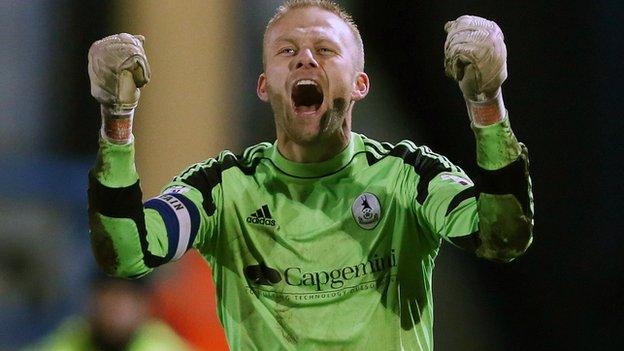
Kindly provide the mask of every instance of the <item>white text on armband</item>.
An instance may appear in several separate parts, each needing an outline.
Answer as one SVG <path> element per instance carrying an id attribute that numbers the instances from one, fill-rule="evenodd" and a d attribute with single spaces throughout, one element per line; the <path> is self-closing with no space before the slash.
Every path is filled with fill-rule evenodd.
<path id="1" fill-rule="evenodd" d="M 155 209 L 160 215 L 166 227 L 168 240 L 168 252 L 166 258 L 169 260 L 178 260 L 192 245 L 199 227 L 199 211 L 192 201 L 183 195 L 176 193 L 167 193 L 151 199 L 145 203 L 145 208 Z"/>

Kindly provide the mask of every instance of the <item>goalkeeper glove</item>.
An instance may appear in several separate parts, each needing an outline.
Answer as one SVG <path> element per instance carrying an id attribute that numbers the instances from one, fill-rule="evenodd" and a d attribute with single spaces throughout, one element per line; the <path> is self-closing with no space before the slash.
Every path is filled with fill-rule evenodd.
<path id="1" fill-rule="evenodd" d="M 501 86 L 507 77 L 506 58 L 507 53 L 503 33 L 495 22 L 480 17 L 465 15 L 446 23 L 445 28 L 447 35 L 445 46 L 445 71 L 447 75 L 457 81 L 465 99 L 472 122 L 478 125 L 487 125 L 503 120 L 505 112 L 501 91 Z"/>
<path id="2" fill-rule="evenodd" d="M 140 95 L 140 88 L 149 82 L 151 73 L 143 46 L 144 37 L 121 33 L 104 38 L 93 43 L 89 50 L 88 57 L 88 69 L 92 96 L 101 104 L 102 126 L 102 136 L 112 142 L 120 144 L 129 143 L 132 139 L 132 120 Z"/>

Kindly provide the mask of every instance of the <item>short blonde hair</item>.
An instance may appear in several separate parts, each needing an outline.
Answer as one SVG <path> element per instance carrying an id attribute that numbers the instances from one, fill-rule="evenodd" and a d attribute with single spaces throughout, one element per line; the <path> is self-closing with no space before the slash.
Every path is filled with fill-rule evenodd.
<path id="1" fill-rule="evenodd" d="M 330 12 L 336 15 L 344 21 L 350 28 L 352 33 L 358 50 L 356 58 L 356 71 L 364 71 L 364 51 L 363 42 L 358 28 L 351 15 L 335 2 L 327 0 L 288 0 L 283 3 L 269 21 L 266 27 L 263 38 L 263 67 L 266 67 L 266 44 L 267 34 L 274 24 L 280 20 L 288 11 L 299 8 L 316 7 Z"/>

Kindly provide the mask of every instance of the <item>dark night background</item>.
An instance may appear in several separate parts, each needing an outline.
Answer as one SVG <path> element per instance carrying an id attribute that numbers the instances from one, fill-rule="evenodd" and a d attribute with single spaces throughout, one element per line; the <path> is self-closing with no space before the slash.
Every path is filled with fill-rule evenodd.
<path id="1" fill-rule="evenodd" d="M 523 257 L 508 265 L 478 262 L 481 284 L 487 289 L 497 310 L 497 319 L 504 330 L 505 350 L 589 349 L 614 350 L 624 348 L 624 222 L 622 218 L 622 180 L 623 142 L 622 63 L 624 40 L 621 23 L 624 13 L 623 2 L 469 1 L 464 2 L 436 1 L 397 1 L 389 5 L 371 1 L 355 11 L 369 51 L 394 79 L 406 109 L 406 124 L 411 118 L 422 122 L 424 141 L 462 166 L 469 172 L 473 168 L 473 140 L 466 123 L 463 105 L 454 82 L 441 79 L 443 72 L 440 50 L 446 38 L 439 25 L 462 14 L 473 14 L 495 20 L 503 29 L 508 50 L 508 77 L 503 92 L 516 135 L 529 147 L 536 213 L 533 245 Z M 453 332 L 437 325 L 436 337 Z"/>
<path id="2" fill-rule="evenodd" d="M 622 61 L 624 57 L 624 2 L 603 0 L 590 2 L 522 1 L 352 1 L 345 4 L 352 12 L 363 36 L 372 86 L 371 97 L 355 108 L 354 129 L 375 137 L 386 133 L 375 130 L 375 121 L 361 122 L 357 117 L 368 110 L 385 111 L 377 106 L 381 86 L 390 88 L 384 92 L 391 95 L 392 119 L 404 129 L 396 133 L 426 144 L 474 175 L 474 141 L 458 86 L 444 75 L 443 63 L 444 23 L 463 14 L 474 14 L 494 20 L 502 27 L 507 45 L 509 77 L 502 90 L 515 133 L 529 148 L 535 205 L 534 242 L 526 254 L 509 265 L 478 260 L 448 245 L 442 248 L 434 281 L 437 350 L 468 350 L 472 347 L 451 346 L 472 338 L 462 316 L 447 319 L 445 313 L 461 302 L 462 292 L 438 294 L 449 280 L 444 272 L 462 265 L 476 272 L 466 289 L 479 289 L 476 310 L 485 314 L 497 337 L 497 343 L 481 343 L 488 350 L 624 350 L 624 222 L 622 177 L 624 118 Z M 41 83 L 48 94 L 36 97 L 46 103 L 48 131 L 39 137 L 40 150 L 20 152 L 5 148 L 0 155 L 0 165 L 10 170 L 0 177 L 5 185 L 0 194 L 10 198 L 17 175 L 27 173 L 17 160 L 34 156 L 34 160 L 59 159 L 90 165 L 96 151 L 95 138 L 99 128 L 96 103 L 89 94 L 85 55 L 91 42 L 111 33 L 110 4 L 90 0 L 40 3 L 47 12 L 45 26 L 58 32 L 46 34 L 55 49 L 45 54 L 49 78 Z M 270 122 L 270 111 L 254 96 L 256 75 L 239 88 L 242 96 L 246 96 L 242 120 L 261 112 Z M 271 123 L 246 131 L 242 145 L 273 138 Z M 253 39 L 241 39 L 241 49 L 255 65 L 249 71 L 258 72 L 259 60 L 257 36 Z M 252 15 L 254 5 L 247 9 L 240 3 L 241 23 Z M 1 40 L 17 35 L 19 27 L 11 23 Z M 4 10 L 20 11 L 14 3 L 4 3 Z M 244 28 L 241 33 L 258 32 L 258 28 Z M 10 346 L 11 338 L 4 335 L 0 340 Z M 33 327 L 41 333 L 48 327 Z M 12 19 L 4 13 L 0 19 Z M 53 128 L 61 125 L 73 128 Z"/>

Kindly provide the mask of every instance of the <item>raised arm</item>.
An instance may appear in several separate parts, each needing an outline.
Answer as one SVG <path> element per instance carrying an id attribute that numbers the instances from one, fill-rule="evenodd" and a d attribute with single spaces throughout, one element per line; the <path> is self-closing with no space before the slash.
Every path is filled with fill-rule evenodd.
<path id="1" fill-rule="evenodd" d="M 176 178 L 161 195 L 143 203 L 139 180 L 134 161 L 134 138 L 132 134 L 133 115 L 140 96 L 139 88 L 149 81 L 150 71 L 143 46 L 144 37 L 122 33 L 108 37 L 94 43 L 89 50 L 89 75 L 91 83 L 91 92 L 101 105 L 102 124 L 96 165 L 89 174 L 89 210 L 90 236 L 93 252 L 100 267 L 110 275 L 131 278 L 142 276 L 161 264 L 177 259 L 195 244 L 199 232 L 207 228 L 208 217 L 202 208 L 203 194 L 180 178 Z"/>
<path id="2" fill-rule="evenodd" d="M 476 153 L 479 172 L 475 180 L 479 226 L 479 230 L 471 235 L 451 238 L 453 242 L 467 249 L 475 251 L 478 256 L 499 261 L 509 261 L 523 253 L 532 242 L 533 214 L 533 204 L 530 179 L 528 171 L 528 156 L 526 147 L 518 142 L 510 126 L 509 118 L 504 105 L 501 86 L 507 77 L 506 60 L 506 48 L 502 31 L 495 22 L 474 16 L 463 16 L 446 24 L 445 29 L 448 33 L 445 45 L 445 68 L 447 75 L 457 81 L 465 99 L 472 128 L 475 134 L 477 148 Z"/>

